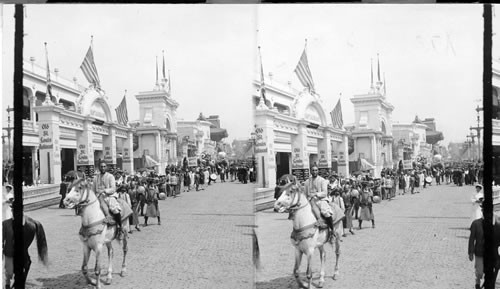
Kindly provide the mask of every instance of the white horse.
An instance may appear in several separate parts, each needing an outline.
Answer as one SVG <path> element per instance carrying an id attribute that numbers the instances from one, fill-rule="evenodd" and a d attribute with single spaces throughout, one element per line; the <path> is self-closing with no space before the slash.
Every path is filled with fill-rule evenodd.
<path id="1" fill-rule="evenodd" d="M 328 226 L 319 226 L 318 221 L 313 213 L 311 205 L 304 192 L 304 188 L 297 182 L 295 177 L 286 175 L 289 182 L 282 189 L 284 190 L 281 195 L 276 201 L 274 205 L 274 210 L 281 213 L 289 210 L 290 215 L 289 219 L 293 221 L 293 230 L 291 236 L 291 241 L 295 248 L 295 258 L 294 275 L 299 285 L 304 288 L 311 288 L 312 280 L 312 272 L 311 263 L 316 247 L 320 252 L 321 267 L 320 272 L 319 288 L 323 287 L 325 280 L 325 273 L 324 266 L 326 259 L 326 252 L 324 246 L 328 242 L 330 235 Z M 341 222 L 337 221 L 334 226 L 335 247 L 336 257 L 335 270 L 333 276 L 334 280 L 339 274 L 338 262 L 340 254 L 340 230 Z M 298 271 L 300 266 L 303 254 L 307 256 L 307 270 L 306 275 L 308 279 L 307 284 L 300 280 Z"/>
<path id="2" fill-rule="evenodd" d="M 100 285 L 100 270 L 101 272 L 100 256 L 104 243 L 108 250 L 108 270 L 107 277 L 104 283 L 111 284 L 112 280 L 113 249 L 112 242 L 114 240 L 121 241 L 117 238 L 117 226 L 104 224 L 105 214 L 103 213 L 98 199 L 88 182 L 83 179 L 77 179 L 72 185 L 70 191 L 64 200 L 65 206 L 70 209 L 78 206 L 82 224 L 79 235 L 83 245 L 83 255 L 82 272 L 88 284 L 95 285 L 97 289 L 101 288 Z M 123 256 L 122 267 L 120 275 L 124 277 L 126 273 L 126 257 L 128 246 L 127 242 L 128 234 L 128 216 L 122 216 L 123 244 Z M 90 278 L 88 275 L 87 266 L 91 251 L 95 251 L 96 261 L 95 269 L 96 279 Z"/>

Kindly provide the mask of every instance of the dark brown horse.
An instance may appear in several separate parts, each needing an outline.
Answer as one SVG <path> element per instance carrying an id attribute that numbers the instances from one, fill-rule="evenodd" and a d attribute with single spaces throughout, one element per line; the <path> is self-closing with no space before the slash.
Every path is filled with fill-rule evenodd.
<path id="1" fill-rule="evenodd" d="M 31 262 L 30 256 L 28 250 L 36 236 L 37 244 L 38 258 L 46 267 L 48 263 L 48 249 L 44 229 L 41 223 L 27 216 L 24 216 L 23 224 L 24 242 L 24 249 L 22 253 L 24 255 L 25 261 L 23 265 L 23 284 L 25 283 L 30 268 Z M 15 284 L 11 287 L 11 282 L 14 276 L 13 271 L 14 241 L 14 235 L 13 220 L 11 217 L 10 219 L 4 220 L 2 224 L 3 228 L 3 248 L 5 256 L 5 288 L 17 288 Z M 17 253 L 16 256 L 20 256 Z"/>

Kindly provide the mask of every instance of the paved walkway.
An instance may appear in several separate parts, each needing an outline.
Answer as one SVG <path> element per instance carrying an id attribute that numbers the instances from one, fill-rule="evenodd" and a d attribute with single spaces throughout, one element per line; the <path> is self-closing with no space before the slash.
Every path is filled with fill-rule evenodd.
<path id="1" fill-rule="evenodd" d="M 254 288 L 254 272 L 252 260 L 252 230 L 254 226 L 253 201 L 253 184 L 223 183 L 218 182 L 201 191 L 194 191 L 183 193 L 175 199 L 169 198 L 159 203 L 162 223 L 159 227 L 156 219 L 150 219 L 148 227 L 141 227 L 141 232 L 134 231 L 129 240 L 128 265 L 128 276 L 123 278 L 119 276 L 122 255 L 121 246 L 116 242 L 112 243 L 115 250 L 113 284 L 105 288 Z M 78 232 L 80 225 L 80 217 L 75 216 L 73 210 L 63 210 L 53 206 L 26 213 L 31 217 L 40 221 L 44 226 L 47 235 L 50 267 L 46 268 L 37 261 L 35 242 L 30 249 L 33 262 L 28 278 L 27 288 L 93 288 L 87 285 L 80 271 L 82 260 L 82 246 L 78 238 Z M 96 257 L 92 255 L 89 264 L 89 272 L 93 272 Z M 107 272 L 107 257 L 103 263 L 103 273 Z"/>
<path id="2" fill-rule="evenodd" d="M 453 185 L 440 185 L 422 189 L 420 194 L 398 196 L 393 200 L 373 205 L 377 228 L 372 229 L 370 224 L 364 221 L 362 230 L 355 230 L 356 235 L 347 235 L 341 244 L 340 275 L 337 280 L 332 280 L 335 258 L 331 245 L 327 249 L 326 280 L 324 288 L 383 288 L 387 289 L 456 288 L 474 288 L 473 263 L 468 260 L 467 250 L 471 210 L 470 197 L 475 188 L 471 186 L 458 187 Z M 279 288 L 298 288 L 292 273 L 294 262 L 294 249 L 289 240 L 289 236 L 292 229 L 291 221 L 287 220 L 288 214 L 279 214 L 268 210 L 257 213 L 256 219 L 262 266 L 256 277 L 258 289 Z M 319 276 L 319 256 L 316 250 L 313 267 L 314 277 L 313 283 L 317 284 Z M 305 277 L 305 260 L 303 260 L 300 272 Z M 357 227 L 356 219 L 353 224 Z"/>

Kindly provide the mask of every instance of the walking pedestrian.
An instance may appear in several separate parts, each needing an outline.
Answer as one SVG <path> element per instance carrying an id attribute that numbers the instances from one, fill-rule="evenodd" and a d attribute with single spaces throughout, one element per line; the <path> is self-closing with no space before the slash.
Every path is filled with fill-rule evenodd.
<path id="1" fill-rule="evenodd" d="M 481 281 L 483 277 L 484 273 L 484 247 L 485 243 L 484 239 L 483 222 L 483 217 L 475 220 L 471 223 L 470 229 L 470 233 L 468 247 L 468 253 L 470 262 L 474 261 L 475 275 L 475 289 L 481 289 Z"/>
<path id="2" fill-rule="evenodd" d="M 69 183 L 66 177 L 61 183 L 60 186 L 60 191 L 61 199 L 59 204 L 59 208 L 65 208 L 65 206 L 63 202 L 66 196 L 68 189 Z"/>
<path id="3" fill-rule="evenodd" d="M 345 234 L 345 230 L 348 229 L 350 233 L 354 235 L 353 227 L 352 223 L 353 213 L 353 201 L 352 199 L 353 197 L 351 193 L 352 192 L 352 188 L 350 185 L 346 185 L 343 193 L 342 196 L 344 202 L 345 210 L 345 217 L 343 222 L 344 228 L 344 236 Z"/>
<path id="4" fill-rule="evenodd" d="M 135 226 L 136 231 L 140 231 L 139 226 L 138 228 L 139 222 L 138 216 L 139 210 L 139 204 L 140 200 L 139 195 L 137 191 L 137 185 L 135 181 L 131 181 L 130 184 L 130 188 L 129 186 L 128 192 L 130 199 L 131 203 L 131 207 L 133 212 L 132 216 L 130 216 L 129 220 L 130 226 Z M 131 229 L 129 233 L 132 233 Z"/>
<path id="5" fill-rule="evenodd" d="M 158 225 L 161 225 L 160 214 L 158 203 L 159 195 L 158 197 L 158 192 L 154 185 L 150 182 L 146 190 L 146 202 L 147 206 L 144 226 L 148 226 L 148 218 L 153 218 L 157 217 L 158 221 Z"/>
<path id="6" fill-rule="evenodd" d="M 371 221 L 372 223 L 372 228 L 375 228 L 375 224 L 373 211 L 372 207 L 373 199 L 372 200 L 373 195 L 370 193 L 371 191 L 368 185 L 364 185 L 360 198 L 360 208 L 359 221 L 358 219 L 359 225 L 359 230 L 363 229 L 362 228 L 362 221 Z"/>

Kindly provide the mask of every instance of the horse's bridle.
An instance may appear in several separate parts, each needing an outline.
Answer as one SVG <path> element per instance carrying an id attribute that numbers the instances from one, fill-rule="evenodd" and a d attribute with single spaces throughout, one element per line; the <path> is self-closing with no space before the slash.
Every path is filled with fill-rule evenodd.
<path id="1" fill-rule="evenodd" d="M 75 206 L 79 210 L 97 201 L 97 197 L 94 201 L 90 202 L 89 203 L 89 198 L 90 194 L 88 193 L 89 187 L 88 189 L 88 185 L 85 180 L 80 181 L 83 182 L 85 182 L 85 189 L 80 198 L 78 202 Z"/>
<path id="2" fill-rule="evenodd" d="M 293 195 L 292 201 L 290 207 L 288 208 L 291 212 L 289 213 L 294 213 L 307 206 L 309 204 L 307 203 L 303 205 L 302 205 L 300 201 L 300 195 L 301 193 L 297 188 L 296 191 L 292 191 Z M 295 198 L 297 198 L 297 201 L 294 205 Z"/>

